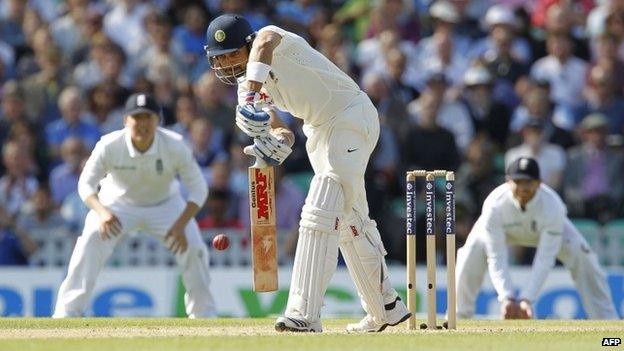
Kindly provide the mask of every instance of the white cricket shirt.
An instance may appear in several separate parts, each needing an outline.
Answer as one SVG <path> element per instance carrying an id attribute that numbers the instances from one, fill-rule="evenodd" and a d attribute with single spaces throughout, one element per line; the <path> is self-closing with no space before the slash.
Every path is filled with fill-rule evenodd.
<path id="1" fill-rule="evenodd" d="M 556 256 L 560 250 L 562 242 L 562 238 L 567 212 L 565 205 L 556 192 L 542 182 L 533 199 L 527 203 L 526 210 L 522 210 L 517 200 L 513 197 L 511 187 L 507 182 L 492 191 L 484 202 L 482 213 L 473 228 L 471 235 L 482 235 L 485 240 L 488 262 L 488 267 L 491 278 L 500 300 L 515 295 L 509 272 L 508 251 L 508 245 L 514 245 L 537 248 L 532 267 L 531 277 L 529 281 L 523 282 L 520 297 L 534 302 L 542 285 L 555 262 Z"/>
<path id="2" fill-rule="evenodd" d="M 107 205 L 117 202 L 136 206 L 150 206 L 158 204 L 179 193 L 179 184 L 175 176 L 179 176 L 189 192 L 187 201 L 192 202 L 201 207 L 204 203 L 207 195 L 207 186 L 199 167 L 191 152 L 185 144 L 181 135 L 159 127 L 156 132 L 155 138 L 149 149 L 143 153 L 138 152 L 131 143 L 129 130 L 123 129 L 104 135 L 96 145 L 89 158 L 79 178 L 78 189 L 79 194 L 83 201 L 90 195 L 97 193 L 102 204 Z M 101 187 L 98 193 L 98 183 Z"/>
<path id="3" fill-rule="evenodd" d="M 272 25 L 264 27 L 260 31 L 270 31 L 279 34 L 282 38 L 280 44 L 274 49 L 269 77 L 263 86 L 262 91 L 270 97 L 276 107 L 304 120 L 306 124 L 317 126 L 327 121 L 349 106 L 356 96 L 362 93 L 357 83 L 328 59 L 309 45 L 304 39 L 297 35 Z M 239 105 L 244 105 L 245 101 L 246 88 L 243 83 L 238 86 L 238 99 Z"/>

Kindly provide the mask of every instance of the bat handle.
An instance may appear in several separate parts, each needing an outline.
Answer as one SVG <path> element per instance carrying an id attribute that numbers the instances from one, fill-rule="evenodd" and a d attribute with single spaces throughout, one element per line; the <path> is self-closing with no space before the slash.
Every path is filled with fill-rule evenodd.
<path id="1" fill-rule="evenodd" d="M 255 160 L 254 164 L 250 167 L 255 168 L 264 168 L 268 166 L 268 164 L 261 158 L 256 156 L 255 159 Z"/>

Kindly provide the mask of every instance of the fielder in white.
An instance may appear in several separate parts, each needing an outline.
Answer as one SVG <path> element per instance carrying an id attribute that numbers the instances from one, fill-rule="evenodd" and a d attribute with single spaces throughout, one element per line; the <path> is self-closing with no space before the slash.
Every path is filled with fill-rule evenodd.
<path id="1" fill-rule="evenodd" d="M 471 318 L 474 314 L 476 301 L 486 270 L 488 271 L 501 303 L 501 317 L 507 319 L 525 319 L 533 317 L 532 303 L 538 296 L 540 289 L 557 259 L 569 269 L 590 319 L 618 319 L 606 280 L 606 276 L 599 265 L 597 257 L 583 237 L 568 219 L 565 205 L 555 191 L 540 181 L 538 164 L 533 158 L 518 158 L 507 169 L 507 182 L 496 188 L 484 201 L 482 213 L 469 235 L 466 244 L 457 251 L 457 315 L 461 318 Z M 509 272 L 508 245 L 516 245 L 537 248 L 529 281 L 522 282 L 522 289 L 517 297 Z"/>
<path id="2" fill-rule="evenodd" d="M 255 33 L 245 19 L 237 15 L 227 14 L 214 19 L 208 27 L 206 53 L 218 78 L 229 84 L 238 84 L 239 104 L 236 123 L 246 134 L 254 138 L 254 145 L 245 148 L 245 152 L 256 156 L 273 165 L 280 165 L 290 152 L 294 137 L 272 110 L 276 107 L 304 120 L 304 132 L 308 138 L 306 148 L 315 174 L 301 216 L 298 244 L 295 257 L 289 297 L 285 315 L 276 319 L 275 328 L 279 331 L 322 331 L 320 316 L 325 291 L 337 265 L 338 248 L 340 248 L 367 315 L 361 322 L 347 326 L 348 332 L 381 331 L 390 325 L 395 325 L 409 318 L 409 311 L 390 285 L 384 257 L 386 253 L 376 223 L 370 219 L 364 184 L 364 173 L 370 156 L 379 138 L 379 124 L 377 112 L 370 100 L 352 79 L 300 37 L 275 26 L 267 26 Z"/>
<path id="3" fill-rule="evenodd" d="M 53 317 L 57 318 L 82 316 L 86 309 L 97 277 L 122 235 L 137 230 L 151 234 L 163 240 L 174 253 L 177 261 L 183 272 L 183 280 L 186 290 L 185 298 L 186 312 L 190 318 L 213 317 L 215 313 L 213 298 L 209 290 L 209 264 L 207 247 L 201 238 L 198 226 L 193 217 L 206 200 L 207 187 L 198 165 L 180 135 L 158 127 L 161 109 L 151 96 L 144 94 L 134 94 L 127 100 L 124 120 L 125 128 L 103 136 L 92 152 L 79 179 L 78 190 L 80 196 L 91 210 L 87 216 L 82 234 L 78 239 L 69 264 L 68 273 L 60 288 Z M 186 203 L 182 197 L 175 176 L 179 176 L 188 190 L 189 195 Z"/>

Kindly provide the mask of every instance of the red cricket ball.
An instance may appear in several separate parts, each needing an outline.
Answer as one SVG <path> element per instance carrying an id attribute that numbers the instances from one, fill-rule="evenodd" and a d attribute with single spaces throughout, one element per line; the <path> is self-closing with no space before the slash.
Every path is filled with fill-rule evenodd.
<path id="1" fill-rule="evenodd" d="M 219 234 L 213 238 L 212 245 L 216 250 L 226 250 L 229 246 L 230 242 L 228 237 L 224 234 Z"/>

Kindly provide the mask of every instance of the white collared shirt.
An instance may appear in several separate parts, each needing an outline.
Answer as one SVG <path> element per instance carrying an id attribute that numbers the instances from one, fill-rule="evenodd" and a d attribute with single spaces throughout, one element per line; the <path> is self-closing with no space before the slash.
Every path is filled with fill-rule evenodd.
<path id="1" fill-rule="evenodd" d="M 96 145 L 83 170 L 79 180 L 78 191 L 83 201 L 90 195 L 97 193 L 102 204 L 107 205 L 114 203 L 121 203 L 138 206 L 150 206 L 158 204 L 179 193 L 179 184 L 175 176 L 179 176 L 189 193 L 187 200 L 196 204 L 201 207 L 204 203 L 207 195 L 207 186 L 197 163 L 180 135 L 159 127 L 156 132 L 155 138 L 149 149 L 143 153 L 138 152 L 131 143 L 129 129 L 123 129 L 104 135 Z M 98 183 L 101 187 L 98 194 Z"/>
<path id="2" fill-rule="evenodd" d="M 528 202 L 523 212 L 518 202 L 513 196 L 511 188 L 507 182 L 492 191 L 484 202 L 482 213 L 472 229 L 471 235 L 481 235 L 485 240 L 489 273 L 500 300 L 515 296 L 508 267 L 508 245 L 516 245 L 537 248 L 529 281 L 523 282 L 520 297 L 534 301 L 549 272 L 554 265 L 556 256 L 561 248 L 564 225 L 568 213 L 564 203 L 554 190 L 542 183 L 532 200 Z"/>
<path id="3" fill-rule="evenodd" d="M 362 93 L 357 83 L 327 58 L 308 44 L 304 39 L 297 35 L 270 24 L 259 31 L 269 31 L 279 34 L 282 38 L 273 52 L 271 67 L 271 73 L 261 91 L 269 96 L 276 107 L 304 120 L 306 124 L 319 125 L 329 120 L 348 107 L 353 100 Z M 238 99 L 239 105 L 245 105 L 246 84 L 238 84 Z"/>

